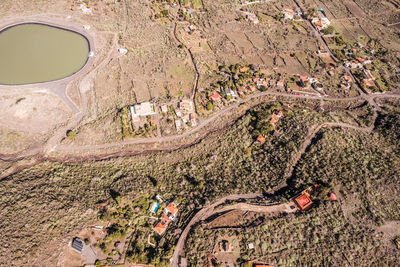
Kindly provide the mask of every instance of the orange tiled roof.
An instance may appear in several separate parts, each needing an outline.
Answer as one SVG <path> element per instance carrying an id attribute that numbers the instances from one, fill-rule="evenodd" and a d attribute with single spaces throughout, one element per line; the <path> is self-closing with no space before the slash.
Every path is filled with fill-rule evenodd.
<path id="1" fill-rule="evenodd" d="M 271 119 L 271 123 L 274 124 L 279 121 L 279 116 L 277 114 L 273 113 Z"/>
<path id="2" fill-rule="evenodd" d="M 306 194 L 302 194 L 296 198 L 295 201 L 295 202 L 298 206 L 300 210 L 304 210 L 308 208 L 312 203 L 312 201 Z"/>
<path id="3" fill-rule="evenodd" d="M 166 208 L 172 215 L 173 217 L 178 211 L 178 209 L 174 203 L 169 203 L 167 207 Z"/>
<path id="4" fill-rule="evenodd" d="M 306 76 L 298 75 L 300 76 L 300 80 L 304 82 L 308 81 L 308 77 Z"/>
<path id="5" fill-rule="evenodd" d="M 266 140 L 265 139 L 262 135 L 260 135 L 257 137 L 257 141 L 261 143 L 261 144 L 265 143 Z"/>
<path id="6" fill-rule="evenodd" d="M 245 72 L 249 70 L 249 67 L 242 67 L 242 69 L 241 67 L 239 71 L 242 73 Z"/>
<path id="7" fill-rule="evenodd" d="M 220 100 L 221 96 L 217 93 L 219 92 L 214 91 L 213 95 L 210 96 L 211 99 L 215 101 L 218 100 Z"/>
<path id="8" fill-rule="evenodd" d="M 375 85 L 374 81 L 373 81 L 369 79 L 364 79 L 364 82 L 367 86 L 374 87 Z"/>
<path id="9" fill-rule="evenodd" d="M 164 233 L 168 226 L 168 223 L 163 223 L 163 221 L 160 221 L 154 228 L 154 229 L 157 233 L 161 235 L 162 234 Z"/>

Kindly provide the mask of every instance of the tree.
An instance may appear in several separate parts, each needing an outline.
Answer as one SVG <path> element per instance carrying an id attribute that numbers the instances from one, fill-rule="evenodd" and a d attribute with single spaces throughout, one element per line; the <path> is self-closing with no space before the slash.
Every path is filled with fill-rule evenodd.
<path id="1" fill-rule="evenodd" d="M 72 130 L 67 130 L 66 135 L 70 140 L 74 140 L 76 136 L 76 131 Z"/>
<path id="2" fill-rule="evenodd" d="M 335 32 L 335 28 L 331 25 L 327 27 L 324 31 L 324 33 L 330 35 L 328 34 L 333 34 Z"/>
<path id="3" fill-rule="evenodd" d="M 213 108 L 213 104 L 210 102 L 208 102 L 206 108 L 208 111 L 212 110 Z"/>

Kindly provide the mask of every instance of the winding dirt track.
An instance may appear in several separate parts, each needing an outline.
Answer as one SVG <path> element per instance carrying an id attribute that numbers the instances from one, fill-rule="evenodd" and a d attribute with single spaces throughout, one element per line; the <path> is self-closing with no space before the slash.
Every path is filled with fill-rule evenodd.
<path id="1" fill-rule="evenodd" d="M 230 210 L 234 210 L 251 211 L 265 213 L 286 213 L 295 212 L 297 209 L 292 209 L 288 203 L 269 206 L 263 206 L 251 205 L 243 203 L 240 203 L 225 207 L 215 211 L 215 207 L 222 204 L 228 200 L 249 199 L 260 197 L 263 196 L 259 193 L 254 194 L 240 195 L 233 195 L 227 196 L 208 206 L 199 211 L 191 220 L 182 233 L 176 246 L 171 262 L 171 267 L 179 266 L 179 258 L 182 254 L 186 239 L 192 228 L 198 223 L 206 219 L 215 214 Z M 369 127 L 360 127 L 345 123 L 339 123 L 327 122 L 325 123 L 317 124 L 310 127 L 308 134 L 299 151 L 295 153 L 290 162 L 289 168 L 284 177 L 284 182 L 273 190 L 276 191 L 287 186 L 287 181 L 293 174 L 294 169 L 298 162 L 312 143 L 312 141 L 316 135 L 322 128 L 329 127 L 343 127 L 368 133 L 372 132 L 374 125 L 373 121 Z M 374 122 L 377 117 L 375 111 Z"/>
<path id="2" fill-rule="evenodd" d="M 238 194 L 227 196 L 202 209 L 193 217 L 184 230 L 181 235 L 176 246 L 173 256 L 171 260 L 171 266 L 178 266 L 178 261 L 186 241 L 187 236 L 194 225 L 216 213 L 215 208 L 229 200 L 247 199 L 251 199 L 259 197 L 262 197 L 262 193 L 255 193 L 251 194 Z"/>

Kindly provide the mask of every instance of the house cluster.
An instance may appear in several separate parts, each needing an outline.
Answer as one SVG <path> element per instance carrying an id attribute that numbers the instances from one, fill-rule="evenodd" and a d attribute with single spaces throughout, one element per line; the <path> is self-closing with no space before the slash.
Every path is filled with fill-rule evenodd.
<path id="1" fill-rule="evenodd" d="M 197 124 L 197 120 L 193 101 L 189 100 L 181 100 L 178 105 L 178 110 L 177 108 L 174 112 L 176 116 L 176 119 L 174 120 L 176 129 L 178 132 L 191 126 L 196 128 Z M 167 105 L 163 105 L 162 107 L 161 105 L 161 112 L 166 114 L 167 112 L 168 114 L 168 107 Z"/>
<path id="2" fill-rule="evenodd" d="M 327 18 L 325 13 L 322 8 L 318 8 L 318 11 L 312 15 L 311 20 L 312 24 L 320 31 L 321 31 L 327 28 L 331 23 L 328 18 Z"/>
<path id="3" fill-rule="evenodd" d="M 363 69 L 363 78 L 362 82 L 367 88 L 371 88 L 376 89 L 377 87 L 376 88 L 375 78 L 371 72 L 371 71 L 367 69 Z"/>
<path id="4" fill-rule="evenodd" d="M 245 94 L 249 94 L 253 93 L 257 90 L 260 90 L 268 88 L 270 86 L 270 82 L 271 78 L 269 77 L 262 77 L 257 73 L 252 74 L 254 75 L 252 79 L 251 78 L 251 83 L 245 86 L 240 86 L 242 85 L 237 86 L 237 91 L 239 96 L 244 96 Z M 248 67 L 243 67 L 239 69 L 239 73 L 245 73 L 249 71 L 251 69 Z"/>
<path id="5" fill-rule="evenodd" d="M 147 102 L 142 102 L 144 103 L 137 104 L 130 106 L 130 110 L 133 124 L 137 126 L 139 126 L 145 122 L 147 117 L 149 116 L 156 115 L 156 111 L 155 106 L 153 103 Z M 156 120 L 151 120 L 151 124 L 156 124 Z"/>
<path id="6" fill-rule="evenodd" d="M 360 81 L 364 86 L 365 88 L 372 89 L 377 89 L 377 85 L 375 81 L 376 79 L 369 69 L 368 70 L 368 66 L 372 64 L 372 61 L 369 56 L 365 53 L 361 53 L 359 52 L 361 51 L 356 48 L 351 48 L 353 49 L 344 49 L 343 48 L 342 53 L 350 59 L 346 60 L 345 59 L 343 66 L 347 68 L 349 68 L 356 71 L 362 71 L 362 73 Z M 360 48 L 363 48 L 361 44 L 358 44 Z"/>
<path id="7" fill-rule="evenodd" d="M 252 84 L 245 86 L 239 86 L 237 87 L 239 96 L 244 96 L 245 94 L 249 94 L 253 93 L 257 90 L 261 90 L 261 86 L 268 87 L 269 85 L 270 78 L 264 78 L 256 77 L 252 79 L 252 80 L 254 84 Z"/>
<path id="8" fill-rule="evenodd" d="M 282 129 L 277 130 L 277 124 L 284 116 L 284 114 L 282 110 L 274 110 L 271 116 L 270 124 L 273 126 L 274 131 L 273 135 L 276 137 L 278 137 L 281 135 L 282 131 Z M 264 144 L 266 140 L 266 138 L 262 135 L 261 134 L 257 137 L 256 142 L 260 144 Z"/>
<path id="9" fill-rule="evenodd" d="M 167 229 L 170 223 L 176 221 L 178 217 L 178 208 L 176 204 L 172 202 L 168 203 L 167 203 L 159 220 L 155 226 L 154 225 L 154 230 L 157 234 L 162 235 Z M 160 205 L 158 202 L 154 202 L 152 206 L 150 210 L 152 211 L 150 212 L 156 213 Z"/>
<path id="10" fill-rule="evenodd" d="M 343 49 L 342 52 L 344 55 L 350 58 L 349 60 L 345 60 L 344 63 L 344 67 L 354 69 L 361 69 L 365 66 L 371 64 L 372 64 L 372 60 L 368 59 L 366 55 L 362 56 L 358 56 L 356 55 L 359 51 L 355 48 L 351 49 Z"/>
<path id="11" fill-rule="evenodd" d="M 339 86 L 340 87 L 344 89 L 349 89 L 351 86 L 351 84 L 353 81 L 351 77 L 351 76 L 344 74 L 341 78 L 341 82 Z"/>
<path id="12" fill-rule="evenodd" d="M 221 103 L 222 99 L 221 93 L 223 92 L 225 95 L 226 100 L 231 101 L 238 97 L 237 96 L 236 92 L 231 87 L 223 88 L 223 87 L 218 90 L 220 91 L 215 90 L 210 94 L 209 98 L 212 103 L 217 104 Z M 239 93 L 241 96 L 240 92 Z"/>
<path id="13" fill-rule="evenodd" d="M 314 184 L 303 191 L 295 197 L 292 200 L 296 206 L 299 211 L 305 211 L 311 208 L 313 204 L 312 196 L 314 192 L 321 189 L 321 185 L 317 184 Z M 329 192 L 327 196 L 329 200 L 333 201 L 337 201 L 337 197 L 336 196 L 333 192 Z"/>
<path id="14" fill-rule="evenodd" d="M 283 111 L 281 110 L 277 111 L 277 110 L 272 113 L 271 120 L 270 122 L 274 129 L 274 136 L 279 137 L 281 134 L 282 129 L 277 130 L 276 124 L 284 117 Z"/>
<path id="15" fill-rule="evenodd" d="M 310 86 L 315 89 L 319 91 L 320 91 L 323 89 L 323 85 L 315 78 L 301 75 L 298 75 L 299 81 L 300 86 L 304 88 L 309 88 Z"/>

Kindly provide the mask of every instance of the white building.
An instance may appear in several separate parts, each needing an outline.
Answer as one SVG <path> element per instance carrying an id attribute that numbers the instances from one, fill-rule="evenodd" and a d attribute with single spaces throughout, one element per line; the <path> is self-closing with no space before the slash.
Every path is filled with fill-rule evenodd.
<path id="1" fill-rule="evenodd" d="M 162 105 L 161 108 L 161 112 L 163 113 L 167 113 L 168 112 L 168 108 L 167 105 Z"/>
<path id="2" fill-rule="evenodd" d="M 177 131 L 180 131 L 181 130 L 182 122 L 182 121 L 178 119 L 179 120 L 175 120 L 175 124 Z"/>
<path id="3" fill-rule="evenodd" d="M 284 10 L 283 14 L 285 19 L 293 19 L 295 15 L 295 12 L 294 11 L 290 9 L 285 9 L 287 10 Z"/>
<path id="4" fill-rule="evenodd" d="M 128 51 L 126 48 L 118 48 L 118 52 L 121 54 L 125 55 Z"/>
<path id="5" fill-rule="evenodd" d="M 225 89 L 225 91 L 226 95 L 232 97 L 230 98 L 234 98 L 237 97 L 236 93 L 230 88 L 229 88 Z"/>
<path id="6" fill-rule="evenodd" d="M 144 102 L 139 104 L 133 105 L 130 108 L 132 118 L 135 122 L 140 116 L 144 116 L 155 115 L 156 113 L 154 104 L 149 102 Z"/>

